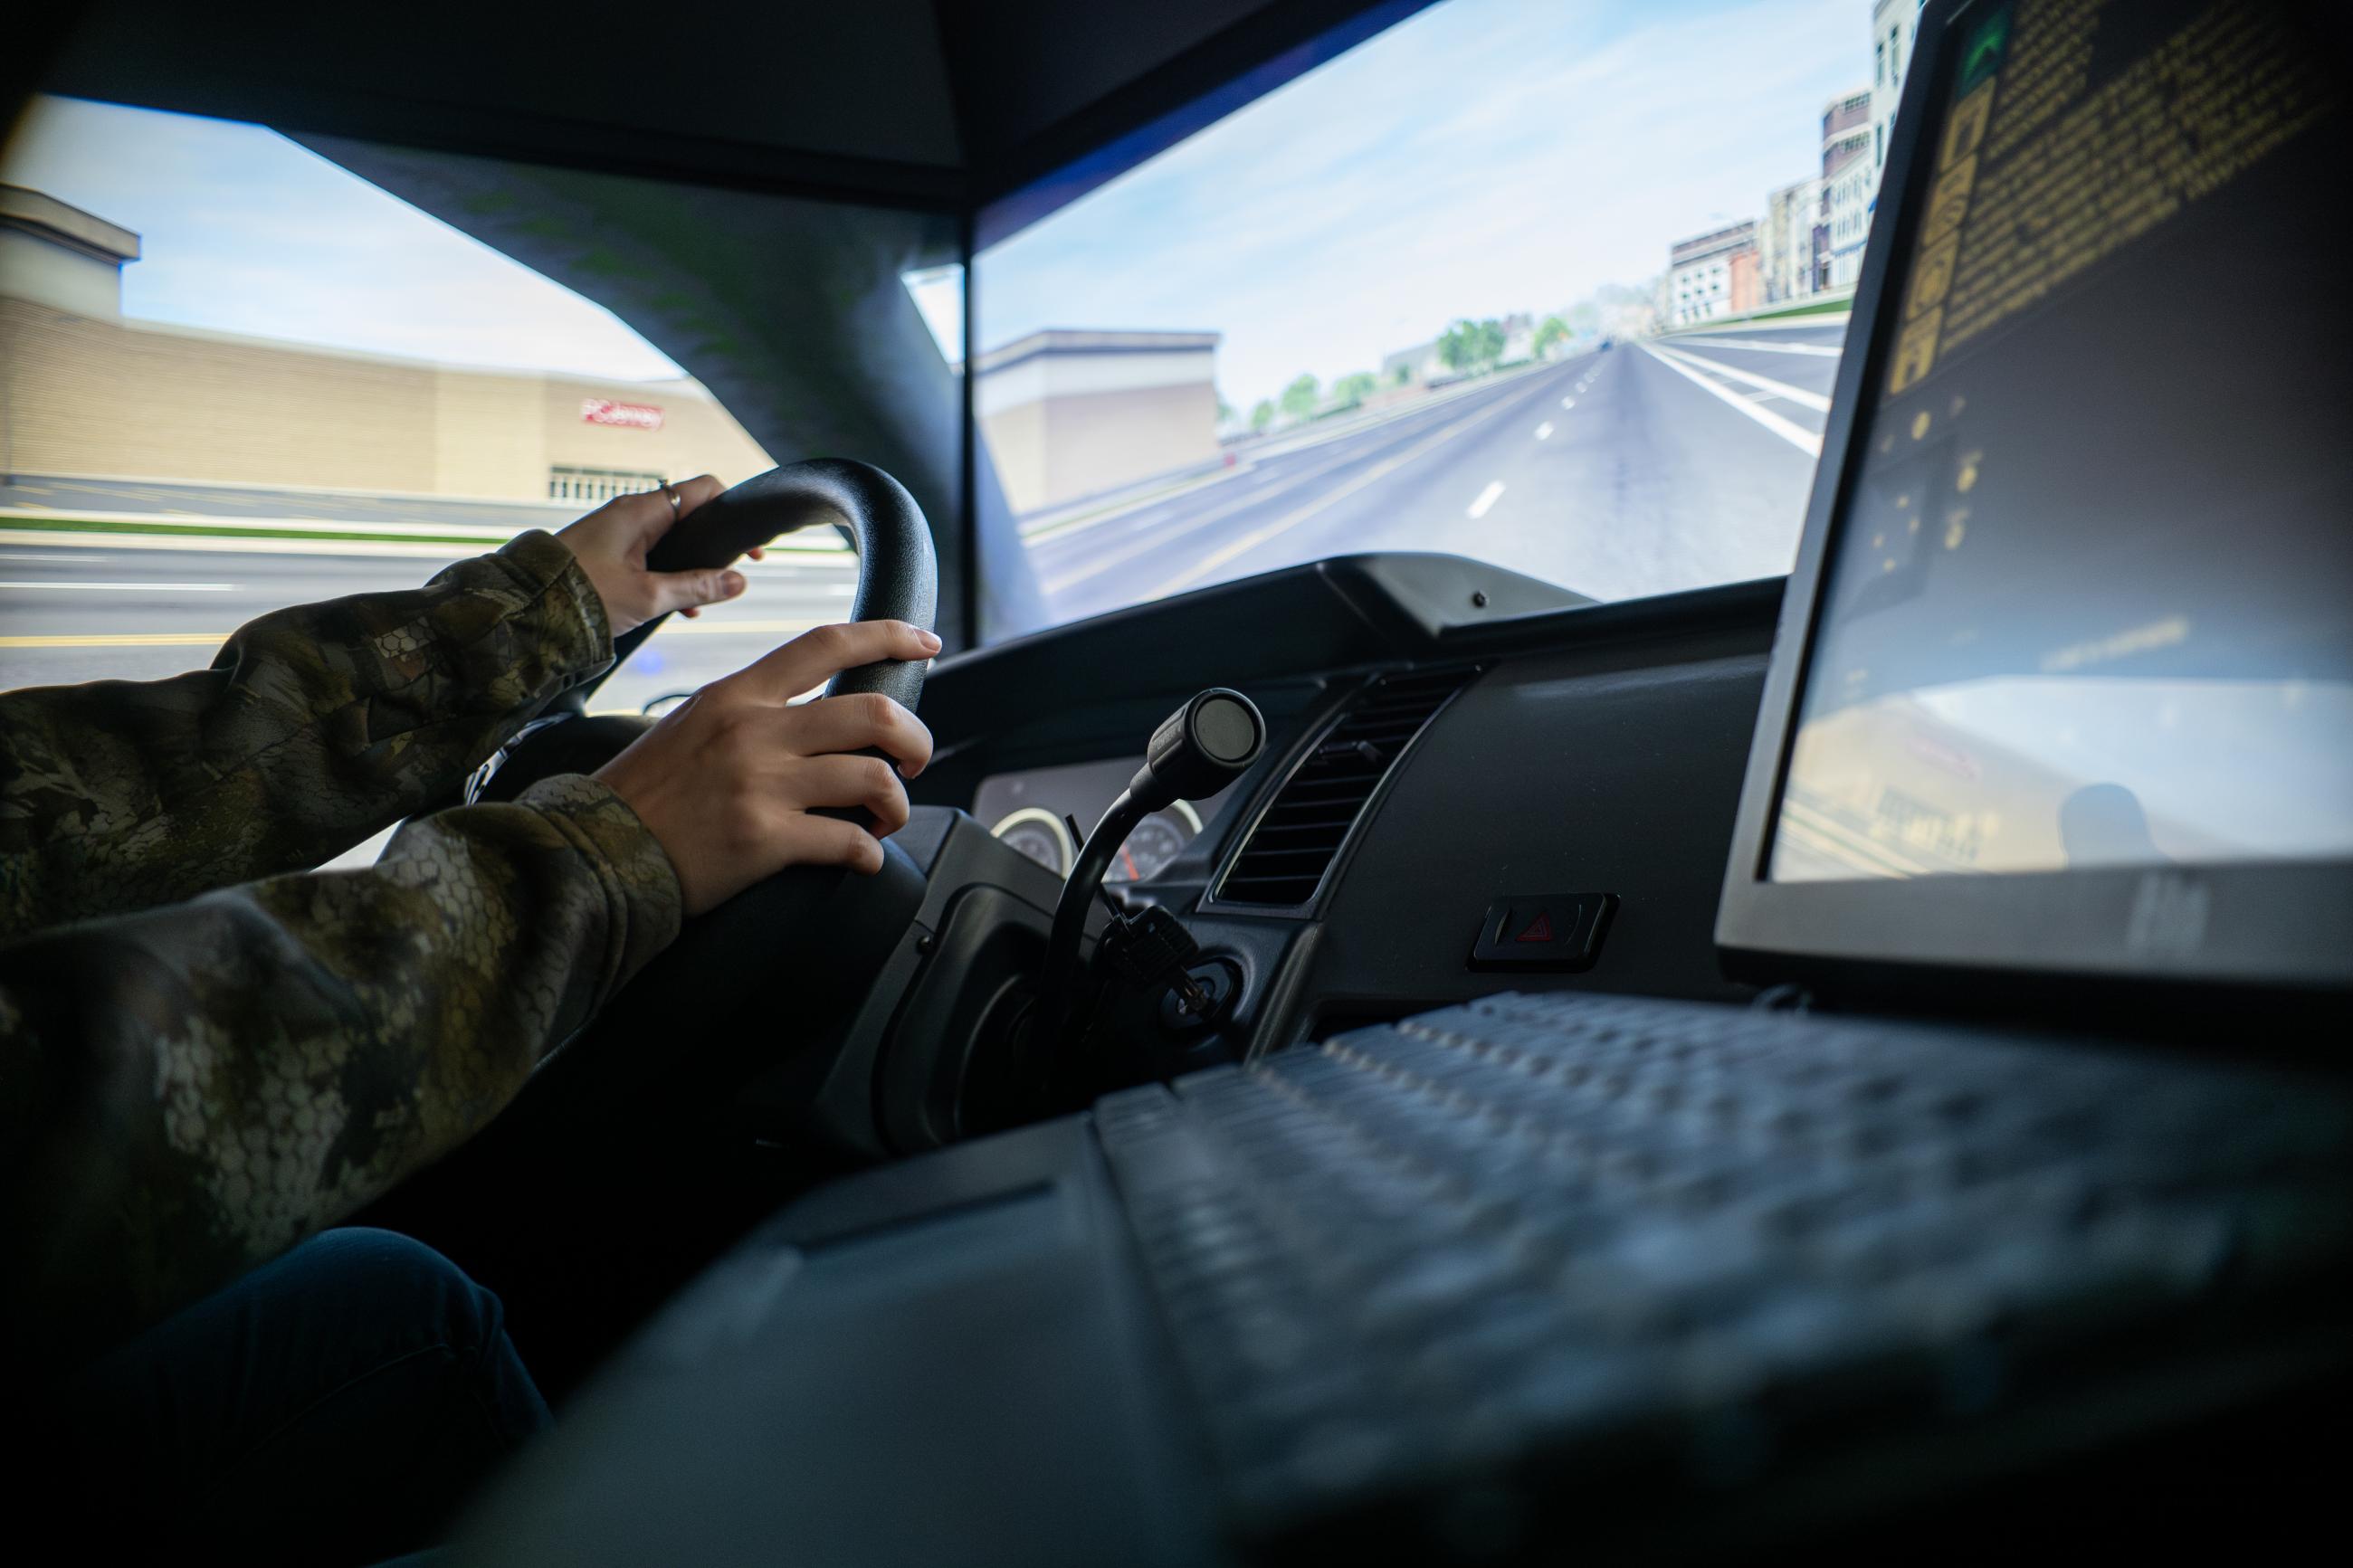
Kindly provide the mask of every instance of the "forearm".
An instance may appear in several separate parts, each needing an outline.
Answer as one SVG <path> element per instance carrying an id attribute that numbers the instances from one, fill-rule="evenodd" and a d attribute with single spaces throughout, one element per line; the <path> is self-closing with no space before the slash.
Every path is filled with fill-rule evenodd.
<path id="1" fill-rule="evenodd" d="M 454 809 L 403 829 L 375 868 L 264 880 L 147 913 L 76 927 L 0 951 L 0 1204 L 8 1215 L 8 1316 L 89 1348 L 155 1319 L 344 1215 L 462 1142 L 506 1104 L 539 1062 L 677 931 L 678 884 L 663 852 L 618 798 L 595 782 L 569 776 L 536 785 L 520 804 Z"/>
<path id="2" fill-rule="evenodd" d="M 165 681 L 28 689 L 0 697 L 0 939 L 57 923 L 175 902 L 208 889 L 315 865 L 395 821 L 439 801 L 548 700 L 609 664 L 612 642 L 599 598 L 563 542 L 534 532 L 493 554 L 457 563 L 417 591 L 356 596 L 280 611 L 241 627 L 208 669 Z"/>

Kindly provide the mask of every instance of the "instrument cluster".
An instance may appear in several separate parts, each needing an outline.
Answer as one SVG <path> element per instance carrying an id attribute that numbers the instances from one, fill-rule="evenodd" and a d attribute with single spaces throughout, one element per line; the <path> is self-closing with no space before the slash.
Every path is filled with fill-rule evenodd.
<path id="1" fill-rule="evenodd" d="M 1135 773 L 1141 759 L 1120 759 L 995 774 L 982 781 L 974 799 L 973 813 L 999 838 L 1060 877 L 1068 874 L 1075 859 L 1080 837 L 1091 828 Z M 1181 800 L 1145 819 L 1128 837 L 1105 877 L 1109 882 L 1147 881 L 1166 868 L 1214 816 L 1227 791 L 1198 802 Z"/>

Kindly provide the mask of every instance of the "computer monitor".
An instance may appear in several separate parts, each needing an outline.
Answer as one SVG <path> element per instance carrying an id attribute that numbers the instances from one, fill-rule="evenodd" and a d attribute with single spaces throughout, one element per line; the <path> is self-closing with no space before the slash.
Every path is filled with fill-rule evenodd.
<path id="1" fill-rule="evenodd" d="M 2321 7 L 2281 0 L 1931 0 L 1902 110 L 1744 792 L 1718 925 L 1719 942 L 1760 974 L 1821 960 L 2344 987 L 2353 982 L 2353 262 L 2339 192 L 2353 153 L 2348 63 Z"/>

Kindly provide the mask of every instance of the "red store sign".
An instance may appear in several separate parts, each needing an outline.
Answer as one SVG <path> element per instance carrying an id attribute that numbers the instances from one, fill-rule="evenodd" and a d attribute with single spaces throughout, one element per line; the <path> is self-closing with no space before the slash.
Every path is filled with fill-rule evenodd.
<path id="1" fill-rule="evenodd" d="M 656 405 L 625 403 L 601 398 L 586 398 L 582 403 L 582 418 L 586 423 L 656 431 L 662 426 L 664 417 L 662 409 Z"/>

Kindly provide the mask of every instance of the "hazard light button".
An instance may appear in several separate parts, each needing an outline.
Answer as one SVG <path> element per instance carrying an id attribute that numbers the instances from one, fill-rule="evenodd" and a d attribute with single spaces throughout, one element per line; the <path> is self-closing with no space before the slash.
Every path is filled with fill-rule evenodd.
<path id="1" fill-rule="evenodd" d="M 1614 894 L 1589 892 L 1521 896 L 1500 899 L 1490 904 L 1478 930 L 1468 962 L 1473 969 L 1577 971 L 1593 965 L 1618 900 Z"/>

